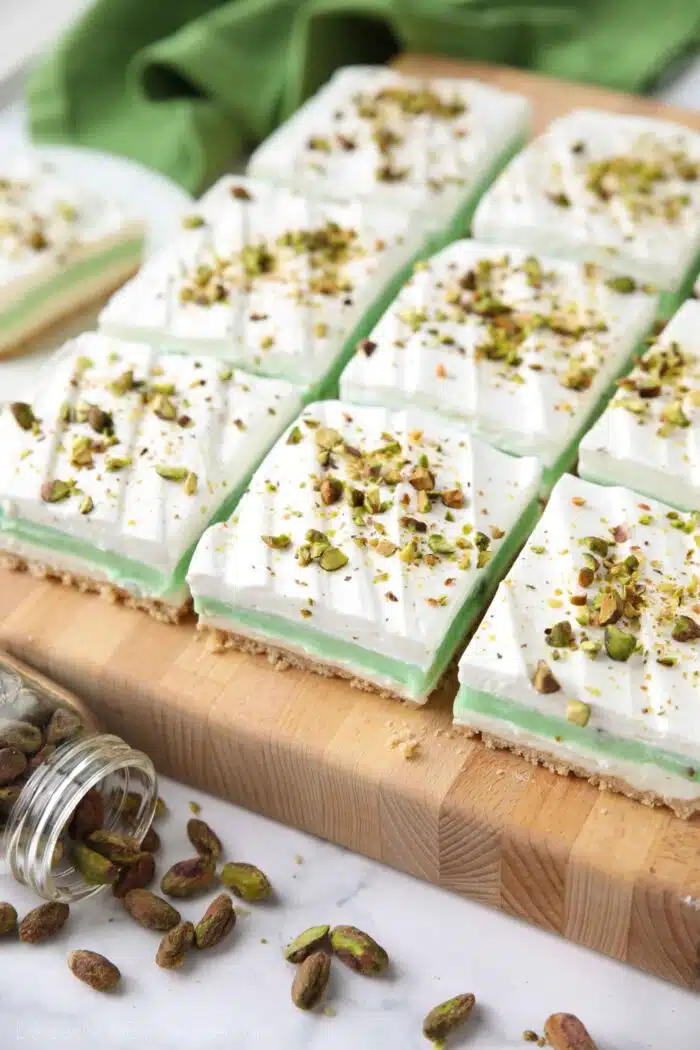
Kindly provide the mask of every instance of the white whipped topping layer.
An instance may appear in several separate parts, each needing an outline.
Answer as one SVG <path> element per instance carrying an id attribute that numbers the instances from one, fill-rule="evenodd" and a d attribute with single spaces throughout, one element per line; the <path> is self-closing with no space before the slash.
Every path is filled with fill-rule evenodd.
<path id="1" fill-rule="evenodd" d="M 22 153 L 0 159 L 0 311 L 22 298 L 28 291 L 45 283 L 75 263 L 91 257 L 122 241 L 137 241 L 144 236 L 144 225 L 126 214 L 115 202 L 78 187 L 57 174 L 49 162 L 29 153 Z"/>
<path id="2" fill-rule="evenodd" d="M 700 251 L 700 178 L 683 178 L 674 172 L 673 177 L 651 181 L 649 194 L 627 193 L 614 171 L 593 182 L 601 187 L 601 194 L 590 189 L 592 164 L 624 158 L 668 167 L 670 154 L 677 153 L 688 160 L 690 176 L 700 161 L 700 133 L 667 121 L 582 109 L 557 119 L 510 163 L 479 204 L 473 222 L 474 237 L 488 241 L 512 241 L 532 250 L 597 262 L 642 280 L 652 281 L 664 290 L 676 290 Z M 688 200 L 681 206 L 667 203 L 674 198 Z"/>
<path id="3" fill-rule="evenodd" d="M 419 266 L 371 334 L 369 344 L 362 344 L 341 377 L 341 397 L 358 403 L 413 404 L 466 421 L 481 437 L 510 452 L 538 455 L 546 466 L 552 464 L 570 443 L 652 323 L 658 299 L 642 292 L 621 295 L 606 284 L 609 272 L 544 256 L 536 260 L 543 275 L 538 288 L 529 276 L 533 259 L 524 249 L 459 240 Z M 520 317 L 544 315 L 574 328 L 579 324 L 588 330 L 574 336 L 536 326 L 517 347 L 518 365 L 488 358 L 483 351 L 493 318 L 472 312 L 481 292 L 474 290 L 469 277 L 492 265 L 489 294 Z M 594 370 L 589 388 L 576 390 L 564 385 L 562 379 L 576 362 Z"/>
<path id="4" fill-rule="evenodd" d="M 689 510 L 700 505 L 700 303 L 688 300 L 667 325 L 662 334 L 623 383 L 603 415 L 582 441 L 580 448 L 579 471 L 583 476 L 629 487 Z"/>
<path id="5" fill-rule="evenodd" d="M 470 79 L 423 79 L 407 76 L 383 66 L 355 66 L 342 69 L 254 152 L 247 168 L 251 175 L 279 182 L 294 182 L 325 194 L 369 198 L 404 211 L 419 212 L 417 218 L 424 226 L 435 227 L 449 220 L 459 207 L 470 199 L 500 155 L 529 133 L 532 107 L 525 97 Z M 436 99 L 444 105 L 440 107 L 429 104 Z"/>
<path id="6" fill-rule="evenodd" d="M 681 611 L 700 624 L 700 548 L 696 542 L 700 532 L 675 529 L 672 523 L 687 519 L 660 503 L 644 500 L 628 489 L 601 487 L 565 474 L 555 487 L 543 516 L 504 582 L 460 661 L 459 681 L 470 688 L 511 700 L 524 708 L 564 719 L 568 700 L 582 701 L 590 706 L 589 728 L 687 755 L 693 766 L 700 760 L 700 641 L 674 641 L 671 636 L 673 613 L 663 622 L 658 621 L 664 599 L 672 601 L 674 588 L 685 588 Z M 637 636 L 642 646 L 624 662 L 611 659 L 602 647 L 593 660 L 579 647 L 583 638 L 603 642 L 603 628 L 579 626 L 576 619 L 582 608 L 571 604 L 571 596 L 587 594 L 577 578 L 589 548 L 580 542 L 590 536 L 612 540 L 611 529 L 624 526 L 618 535 L 627 537 L 609 548 L 618 562 L 633 553 L 641 561 L 641 580 L 649 602 L 643 609 L 638 630 L 631 630 L 624 619 L 614 626 Z M 554 648 L 546 643 L 545 631 L 562 620 L 570 620 L 577 648 Z M 539 660 L 546 661 L 562 688 L 549 694 L 537 692 L 531 682 Z M 671 667 L 658 663 L 657 657 L 678 661 Z M 669 586 L 666 595 L 658 589 Z M 549 750 L 544 740 L 540 749 Z"/>
<path id="7" fill-rule="evenodd" d="M 485 573 L 478 565 L 477 533 L 482 532 L 489 549 L 494 555 L 537 492 L 540 472 L 537 460 L 510 458 L 433 415 L 412 409 L 394 412 L 380 408 L 358 408 L 335 400 L 309 405 L 293 430 L 282 436 L 261 465 L 230 522 L 210 528 L 197 547 L 187 579 L 195 598 L 212 598 L 240 609 L 270 614 L 375 652 L 428 670 L 451 622 Z M 370 475 L 354 481 L 348 468 L 359 461 L 353 454 L 334 453 L 326 469 L 318 462 L 318 425 L 335 430 L 349 447 L 365 453 L 399 442 L 400 478 L 394 486 Z M 317 485 L 328 476 L 366 492 L 375 488 L 383 508 L 358 525 L 346 495 L 327 506 Z M 349 559 L 338 571 L 324 571 L 316 560 L 304 566 L 295 555 L 310 528 L 320 531 Z M 438 492 L 462 488 L 464 506 L 448 508 L 438 495 L 424 512 L 418 511 L 419 491 L 407 480 L 423 456 Z M 269 549 L 262 536 L 289 536 L 289 544 L 284 550 Z M 421 560 L 404 561 L 400 552 L 413 539 Z M 441 536 L 451 553 L 433 555 L 432 534 Z M 386 540 L 394 549 L 385 554 L 373 543 Z"/>
<path id="8" fill-rule="evenodd" d="M 219 356 L 262 374 L 280 375 L 299 383 L 319 381 L 338 359 L 359 321 L 389 283 L 418 251 L 420 240 L 407 215 L 385 208 L 372 208 L 358 201 L 332 202 L 260 182 L 226 176 L 194 206 L 189 222 L 202 222 L 184 229 L 169 247 L 150 260 L 133 280 L 116 293 L 100 316 L 100 328 L 115 335 L 165 341 L 168 346 L 188 352 Z M 323 267 L 324 249 L 322 245 L 312 266 L 312 255 L 303 247 L 279 243 L 287 235 L 300 245 L 307 236 L 327 238 L 335 233 L 350 239 L 347 257 Z"/>
<path id="9" fill-rule="evenodd" d="M 32 522 L 165 573 L 172 572 L 227 496 L 242 482 L 283 426 L 296 414 L 301 403 L 299 391 L 287 383 L 233 372 L 228 379 L 217 361 L 160 353 L 145 345 L 122 342 L 102 334 L 86 333 L 69 342 L 42 372 L 32 409 L 38 422 L 33 431 L 21 429 L 8 405 L 0 414 L 0 513 Z M 80 467 L 71 462 L 77 438 L 100 442 L 106 435 L 96 432 L 90 422 L 61 423 L 62 405 L 70 405 L 72 415 L 84 405 L 95 405 L 111 415 L 117 443 L 93 453 L 93 465 Z M 73 481 L 82 492 L 60 502 L 45 502 L 41 494 L 43 484 L 52 480 Z M 156 414 L 156 402 L 142 403 L 143 383 L 173 389 L 158 411 L 176 410 L 176 419 L 165 419 Z M 189 495 L 183 480 L 166 480 L 155 467 L 172 468 L 196 475 L 196 489 Z M 137 386 L 119 397 L 109 386 L 131 370 Z M 110 458 L 132 461 L 110 472 Z M 82 515 L 80 505 L 89 496 L 95 507 Z"/>

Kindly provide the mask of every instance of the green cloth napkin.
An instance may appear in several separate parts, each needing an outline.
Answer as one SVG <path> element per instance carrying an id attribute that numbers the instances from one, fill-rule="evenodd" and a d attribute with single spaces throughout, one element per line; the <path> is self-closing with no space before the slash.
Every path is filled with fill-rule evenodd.
<path id="1" fill-rule="evenodd" d="M 631 90 L 646 90 L 669 64 L 700 43 L 700 0 L 406 0 L 98 0 L 34 69 L 28 83 L 30 126 L 35 140 L 79 144 L 123 154 L 166 173 L 194 193 L 210 183 L 236 155 L 263 139 L 341 64 L 383 62 L 401 49 L 519 65 L 562 77 Z"/>

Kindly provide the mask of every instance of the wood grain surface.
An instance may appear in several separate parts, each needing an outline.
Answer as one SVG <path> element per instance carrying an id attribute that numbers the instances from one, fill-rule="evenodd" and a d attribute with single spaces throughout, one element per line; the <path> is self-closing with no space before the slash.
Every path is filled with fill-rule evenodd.
<path id="1" fill-rule="evenodd" d="M 22 574 L 0 573 L 0 645 L 85 697 L 106 727 L 151 754 L 162 772 L 489 905 L 687 987 L 700 989 L 700 817 L 685 824 L 663 808 L 656 810 L 533 767 L 513 755 L 488 750 L 451 729 L 450 706 L 456 687 L 453 680 L 422 710 L 351 689 L 349 685 L 292 670 L 275 672 L 264 659 L 239 653 L 211 654 L 197 637 L 193 622 L 176 627 L 157 624 L 143 615 Z M 412 56 L 402 59 L 404 69 L 426 73 L 473 75 L 527 93 L 536 104 L 538 126 L 579 104 L 671 116 L 700 128 L 700 118 L 653 102 L 562 83 L 515 71 Z M 403 738 L 419 741 L 418 755 L 409 761 L 394 744 Z"/>

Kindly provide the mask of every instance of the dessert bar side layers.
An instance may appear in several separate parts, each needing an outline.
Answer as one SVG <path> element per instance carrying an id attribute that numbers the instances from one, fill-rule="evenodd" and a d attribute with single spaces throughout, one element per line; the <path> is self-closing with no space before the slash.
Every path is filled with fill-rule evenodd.
<path id="1" fill-rule="evenodd" d="M 29 567 L 95 589 L 114 587 L 132 597 L 184 609 L 190 601 L 184 578 L 192 548 L 210 521 L 229 513 L 248 477 L 280 429 L 296 414 L 301 402 L 299 391 L 287 383 L 245 375 L 212 360 L 157 353 L 149 347 L 88 333 L 68 344 L 43 373 L 33 405 L 14 403 L 0 413 L 0 434 L 7 453 L 0 467 L 0 557 L 18 567 Z"/>
<path id="2" fill-rule="evenodd" d="M 115 204 L 67 181 L 56 173 L 52 166 L 37 155 L 20 153 L 4 160 L 0 166 L 0 355 L 5 356 L 39 332 L 71 314 L 78 312 L 111 292 L 138 268 L 143 248 L 144 228 Z"/>
<path id="3" fill-rule="evenodd" d="M 393 412 L 379 408 L 361 408 L 331 401 L 309 406 L 295 425 L 281 437 L 256 474 L 231 520 L 208 531 L 195 552 L 188 578 L 201 623 L 224 633 L 221 641 L 282 651 L 287 658 L 420 703 L 426 699 L 474 618 L 484 606 L 493 577 L 503 572 L 536 519 L 539 466 L 534 459 L 508 457 L 433 415 L 415 410 Z"/>
<path id="4" fill-rule="evenodd" d="M 697 718 L 697 691 L 700 680 L 700 531 L 696 518 L 622 488 L 605 488 L 567 475 L 557 484 L 542 518 L 498 593 L 459 663 L 460 690 L 455 703 L 455 722 L 483 735 L 490 744 L 511 749 L 562 772 L 571 771 L 651 804 L 666 803 L 684 817 L 700 808 L 700 724 Z"/>
<path id="5" fill-rule="evenodd" d="M 700 303 L 689 300 L 671 320 L 657 341 L 642 354 L 632 372 L 621 380 L 617 393 L 598 422 L 585 436 L 580 447 L 579 473 L 587 479 L 604 484 L 621 484 L 650 497 L 660 499 L 680 509 L 690 510 L 700 507 L 700 462 L 698 441 L 700 433 Z"/>

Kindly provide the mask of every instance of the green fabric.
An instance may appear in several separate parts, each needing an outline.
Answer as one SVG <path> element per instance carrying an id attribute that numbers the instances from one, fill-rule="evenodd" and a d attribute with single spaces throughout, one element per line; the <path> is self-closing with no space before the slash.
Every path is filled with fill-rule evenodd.
<path id="1" fill-rule="evenodd" d="M 401 49 L 519 65 L 562 77 L 633 90 L 646 90 L 670 63 L 700 44 L 700 0 L 494 0 L 98 0 L 31 74 L 28 87 L 31 129 L 36 140 L 76 143 L 128 155 L 170 175 L 191 191 L 201 190 L 241 151 L 263 139 L 341 64 L 384 61 Z"/>

